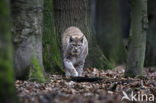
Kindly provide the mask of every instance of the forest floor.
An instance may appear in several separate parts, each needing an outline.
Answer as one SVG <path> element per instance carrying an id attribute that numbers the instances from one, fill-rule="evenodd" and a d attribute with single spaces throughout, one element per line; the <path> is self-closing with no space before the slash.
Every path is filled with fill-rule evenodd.
<path id="1" fill-rule="evenodd" d="M 135 97 L 135 100 L 139 101 L 142 101 L 138 103 L 149 103 L 149 101 L 152 100 L 152 96 L 156 97 L 156 72 L 151 68 L 146 68 L 143 73 L 143 77 L 129 78 L 125 78 L 124 75 L 124 66 L 119 66 L 112 70 L 105 70 L 100 71 L 95 68 L 91 68 L 85 69 L 84 74 L 82 74 L 86 77 L 99 77 L 103 79 L 98 81 L 92 82 L 80 82 L 72 81 L 60 75 L 49 75 L 49 82 L 43 83 L 38 83 L 29 81 L 25 81 L 17 80 L 16 83 L 16 87 L 19 98 L 21 102 L 22 103 L 134 103 L 136 102 L 131 102 L 132 98 L 130 97 L 133 93 Z M 121 100 L 123 96 L 123 90 L 131 100 L 130 101 L 125 99 Z M 156 102 L 150 102 L 151 103 L 156 103 Z M 143 95 L 148 95 L 146 96 L 141 96 Z"/>

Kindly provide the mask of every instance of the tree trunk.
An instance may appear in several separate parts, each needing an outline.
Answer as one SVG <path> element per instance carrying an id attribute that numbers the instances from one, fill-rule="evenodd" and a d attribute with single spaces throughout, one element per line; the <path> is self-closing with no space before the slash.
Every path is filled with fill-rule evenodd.
<path id="1" fill-rule="evenodd" d="M 121 35 L 122 33 L 123 43 L 124 47 L 127 48 L 129 35 L 130 27 L 130 0 L 120 0 L 120 4 L 121 18 L 121 22 L 122 32 Z"/>
<path id="2" fill-rule="evenodd" d="M 98 43 L 103 52 L 106 56 L 111 62 L 113 64 L 123 63 L 125 56 L 125 54 L 122 42 L 122 33 L 121 22 L 120 5 L 120 0 L 97 0 L 96 3 L 96 24 L 96 37 L 98 41 Z"/>
<path id="3" fill-rule="evenodd" d="M 148 10 L 149 24 L 149 28 L 147 34 L 147 44 L 146 48 L 147 47 L 146 51 L 146 55 L 145 64 L 147 66 L 156 66 L 156 37 L 155 32 L 156 34 L 156 28 L 155 30 L 156 26 L 156 9 L 155 4 L 156 6 L 156 0 L 148 0 Z"/>
<path id="4" fill-rule="evenodd" d="M 105 62 L 108 62 L 104 56 L 102 52 L 98 46 L 93 35 L 92 34 L 91 26 L 90 22 L 89 11 L 89 0 L 54 0 L 54 12 L 55 12 L 54 16 L 57 36 L 59 37 L 59 45 L 61 49 L 61 35 L 64 31 L 64 30 L 70 26 L 75 26 L 79 28 L 86 36 L 88 40 L 89 44 L 89 54 L 87 58 L 86 63 L 87 67 L 93 67 L 102 68 L 100 69 L 107 68 L 104 66 L 108 65 L 107 66 L 110 64 Z"/>
<path id="5" fill-rule="evenodd" d="M 29 73 L 29 79 L 32 80 L 40 81 L 40 82 L 44 81 L 43 71 L 44 69 L 42 61 L 42 16 L 43 4 L 43 0 L 12 0 L 12 19 L 13 25 L 12 29 L 13 37 L 13 41 L 15 50 L 14 55 L 14 64 L 16 73 L 16 77 L 20 78 L 27 77 Z"/>
<path id="6" fill-rule="evenodd" d="M 10 19 L 9 2 L 10 4 L 9 0 L 0 0 L 0 99 L 1 103 L 16 103 L 18 102 L 17 99 L 14 83 L 13 66 L 12 48 L 11 41 L 10 24 Z"/>
<path id="7" fill-rule="evenodd" d="M 44 66 L 47 71 L 52 73 L 57 72 L 61 72 L 61 73 L 63 72 L 63 68 L 62 59 L 60 53 L 61 55 L 61 51 L 59 50 L 57 37 L 54 27 L 54 15 L 53 4 L 53 0 L 45 0 L 44 3 L 44 7 L 43 24 L 43 56 Z"/>
<path id="8" fill-rule="evenodd" d="M 148 20 L 147 19 L 147 0 L 131 0 L 131 22 L 130 33 L 129 44 L 127 58 L 127 63 L 126 67 L 125 76 L 129 76 L 132 77 L 140 75 L 142 75 L 142 71 L 144 64 L 145 51 L 146 43 L 146 38 L 147 24 Z"/>

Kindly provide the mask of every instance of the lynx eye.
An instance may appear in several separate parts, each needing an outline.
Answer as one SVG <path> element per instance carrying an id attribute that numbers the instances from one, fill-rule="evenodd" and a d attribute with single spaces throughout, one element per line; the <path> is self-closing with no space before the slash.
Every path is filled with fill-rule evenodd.
<path id="1" fill-rule="evenodd" d="M 74 39 L 70 36 L 69 42 L 72 43 L 70 42 L 74 42 Z"/>

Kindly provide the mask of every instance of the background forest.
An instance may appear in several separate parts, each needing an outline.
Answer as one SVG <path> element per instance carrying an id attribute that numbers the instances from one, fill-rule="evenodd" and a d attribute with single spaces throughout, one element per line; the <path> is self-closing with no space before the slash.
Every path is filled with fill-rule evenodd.
<path id="1" fill-rule="evenodd" d="M 146 93 L 152 93 L 155 95 L 156 86 L 155 82 L 156 78 L 155 68 L 156 64 L 156 36 L 155 32 L 156 24 L 156 0 L 0 0 L 0 93 L 0 103 L 34 103 L 73 103 L 74 99 L 76 103 L 82 102 L 87 103 L 97 102 L 98 103 L 119 103 L 121 96 L 121 92 L 127 88 L 134 88 L 131 90 L 137 89 L 136 91 L 142 90 L 143 87 Z M 89 45 L 89 53 L 86 60 L 84 74 L 84 78 L 65 78 L 64 73 L 61 39 L 62 34 L 66 28 L 71 26 L 76 26 L 84 33 L 87 38 Z M 91 96 L 85 95 L 87 88 Z M 94 78 L 86 79 L 90 77 Z M 120 95 L 118 98 L 118 92 Z M 127 103 L 127 101 L 123 102 Z"/>

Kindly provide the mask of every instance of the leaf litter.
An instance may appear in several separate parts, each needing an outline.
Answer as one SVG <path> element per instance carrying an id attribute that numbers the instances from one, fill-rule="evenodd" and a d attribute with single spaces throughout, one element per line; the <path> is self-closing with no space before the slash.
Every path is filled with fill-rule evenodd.
<path id="1" fill-rule="evenodd" d="M 68 79 L 61 75 L 48 75 L 49 81 L 45 83 L 39 83 L 30 81 L 16 80 L 16 83 L 15 83 L 18 96 L 21 103 L 135 103 L 134 101 L 132 102 L 127 100 L 121 101 L 121 99 L 123 96 L 123 91 L 127 93 L 131 93 L 132 91 L 136 93 L 139 92 L 146 94 L 153 94 L 156 98 L 156 73 L 154 69 L 149 68 L 145 68 L 142 77 L 129 78 L 125 78 L 124 75 L 125 69 L 124 71 L 125 66 L 119 66 L 112 70 L 99 70 L 95 68 L 90 68 L 84 69 L 84 71 L 83 76 L 87 78 L 97 77 L 102 78 L 102 80 L 93 82 L 86 82 L 88 81 L 82 82 L 76 82 L 76 80 L 72 81 L 73 80 Z M 147 102 L 149 101 L 144 101 L 140 102 L 135 102 L 138 103 L 149 103 Z M 149 102 L 150 103 L 155 103 L 153 102 Z"/>

